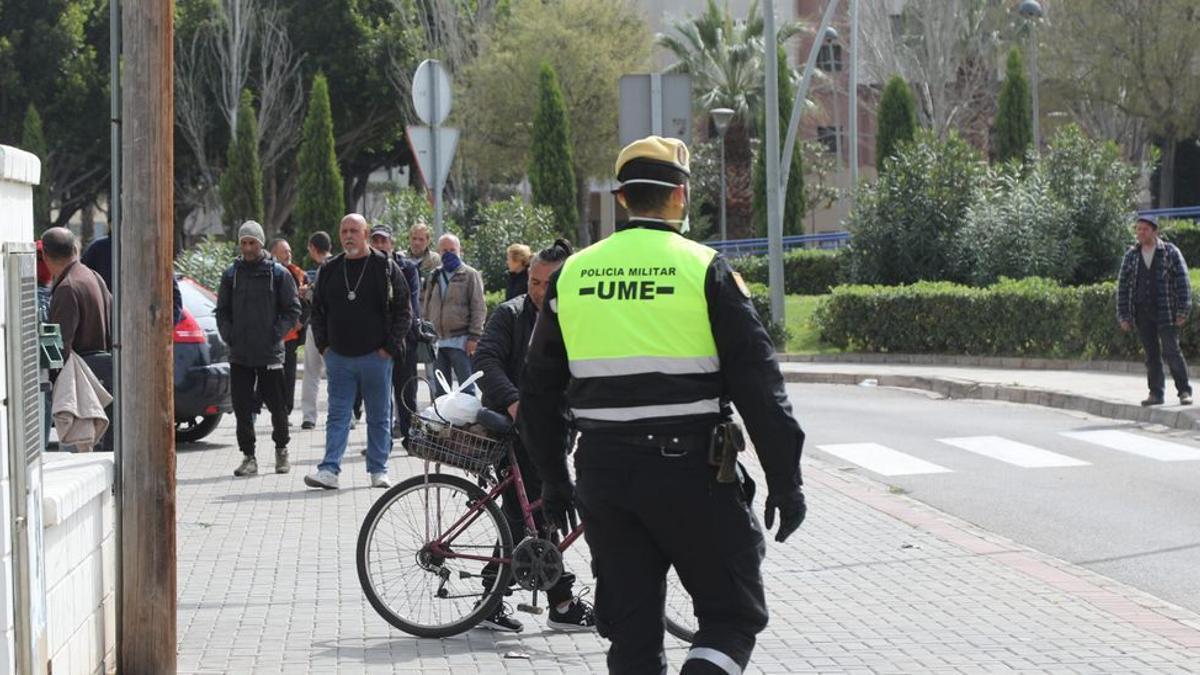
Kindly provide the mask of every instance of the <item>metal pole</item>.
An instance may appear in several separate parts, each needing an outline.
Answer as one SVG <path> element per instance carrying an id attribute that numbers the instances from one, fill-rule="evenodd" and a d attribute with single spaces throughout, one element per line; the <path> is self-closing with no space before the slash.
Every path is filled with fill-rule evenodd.
<path id="1" fill-rule="evenodd" d="M 438 150 L 439 128 L 438 124 L 431 124 L 430 129 L 431 137 L 430 144 L 431 166 L 431 174 L 429 178 L 429 186 L 433 192 L 434 208 L 434 229 L 436 238 L 440 238 L 443 233 L 443 219 Z M 439 93 L 437 85 L 436 67 L 428 67 L 431 98 L 431 122 L 437 122 L 440 111 L 438 107 Z"/>
<path id="2" fill-rule="evenodd" d="M 763 0 L 764 34 L 765 86 L 766 101 L 765 106 L 766 138 L 763 150 L 766 154 L 766 187 L 768 230 L 769 276 L 771 321 L 782 324 L 785 320 L 782 232 L 782 185 L 780 178 L 780 158 L 777 43 L 774 0 Z"/>
<path id="3" fill-rule="evenodd" d="M 785 141 L 781 158 L 781 189 L 785 189 L 788 181 L 794 151 L 798 133 L 799 122 L 804 106 L 818 55 L 826 29 L 831 25 L 834 13 L 840 0 L 830 0 L 819 26 L 806 63 L 800 86 L 797 91 L 794 100 Z"/>
<path id="4" fill-rule="evenodd" d="M 727 200 L 725 142 L 725 135 L 721 134 L 720 153 L 721 151 L 720 172 L 721 201 L 720 208 L 720 233 L 722 242 L 727 240 L 726 202 Z"/>
<path id="5" fill-rule="evenodd" d="M 121 419 L 122 408 L 121 345 L 120 325 L 122 290 L 120 278 L 121 227 L 121 86 L 120 69 L 121 47 L 121 0 L 110 0 L 110 180 L 108 234 L 110 238 L 112 272 L 110 276 L 113 286 L 110 290 L 113 298 L 109 325 L 112 333 L 113 383 L 112 421 L 114 450 L 113 494 L 116 513 L 114 519 L 114 539 L 116 551 L 122 551 L 123 528 L 122 519 L 122 470 L 124 450 Z M 123 566 L 117 563 L 115 571 L 115 610 L 116 636 L 115 657 L 119 663 L 122 656 L 123 589 L 124 585 Z"/>
<path id="6" fill-rule="evenodd" d="M 118 671 L 124 675 L 174 675 L 177 667 L 177 613 L 175 471 L 172 340 L 172 276 L 174 211 L 173 0 L 124 0 L 122 11 L 123 53 L 121 77 L 126 87 L 122 98 L 123 246 L 118 269 L 123 300 L 120 316 L 122 347 L 122 396 L 131 404 L 122 407 L 123 462 L 122 543 L 118 556 L 128 583 L 123 584 Z"/>
<path id="7" fill-rule="evenodd" d="M 1032 124 L 1033 138 L 1035 149 L 1041 149 L 1039 102 L 1038 47 L 1036 34 L 1037 28 L 1037 19 L 1033 19 L 1030 24 L 1031 28 L 1030 33 L 1031 69 L 1032 115 Z"/>
<path id="8" fill-rule="evenodd" d="M 859 140 L 858 117 L 858 66 L 859 36 L 858 21 L 859 0 L 850 0 L 850 60 L 849 83 L 849 137 L 850 196 L 851 202 L 853 206 L 854 192 L 859 180 Z"/>

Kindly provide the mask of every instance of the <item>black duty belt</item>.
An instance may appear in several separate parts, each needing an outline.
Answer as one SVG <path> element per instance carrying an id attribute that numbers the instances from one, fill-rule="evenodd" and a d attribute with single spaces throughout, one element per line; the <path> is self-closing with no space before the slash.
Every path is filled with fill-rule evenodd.
<path id="1" fill-rule="evenodd" d="M 681 434 L 612 434 L 608 433 L 596 435 L 613 442 L 658 450 L 666 455 L 680 455 L 695 452 L 707 452 L 710 444 L 711 430 L 706 430 L 700 433 L 692 432 Z"/>

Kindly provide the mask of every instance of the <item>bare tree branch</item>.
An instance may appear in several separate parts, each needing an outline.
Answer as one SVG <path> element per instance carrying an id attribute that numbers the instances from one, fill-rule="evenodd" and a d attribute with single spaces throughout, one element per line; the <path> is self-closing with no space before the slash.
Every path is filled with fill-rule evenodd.
<path id="1" fill-rule="evenodd" d="M 898 73 L 917 90 L 922 120 L 941 137 L 952 127 L 973 135 L 980 131 L 966 126 L 975 122 L 993 101 L 998 63 L 999 37 L 1003 23 L 1003 5 L 995 0 L 906 0 L 900 14 L 893 14 L 894 3 L 866 2 L 861 9 L 864 53 L 861 63 L 868 78 L 881 83 Z"/>
<path id="2" fill-rule="evenodd" d="M 215 92 L 221 112 L 232 134 L 236 134 L 237 113 L 242 90 L 246 87 L 250 76 L 250 64 L 254 38 L 258 31 L 259 8 L 255 0 L 223 0 L 220 4 L 220 20 L 209 44 L 215 63 Z"/>

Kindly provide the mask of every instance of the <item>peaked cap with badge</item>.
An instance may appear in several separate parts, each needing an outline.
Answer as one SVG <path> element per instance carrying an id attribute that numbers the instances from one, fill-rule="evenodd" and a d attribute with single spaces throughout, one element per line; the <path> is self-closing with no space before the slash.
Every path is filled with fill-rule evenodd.
<path id="1" fill-rule="evenodd" d="M 617 193 L 627 184 L 648 184 L 671 188 L 686 184 L 690 177 L 690 153 L 685 143 L 679 139 L 650 136 L 631 143 L 623 148 L 617 159 L 615 167 L 616 178 L 620 185 L 612 192 Z"/>

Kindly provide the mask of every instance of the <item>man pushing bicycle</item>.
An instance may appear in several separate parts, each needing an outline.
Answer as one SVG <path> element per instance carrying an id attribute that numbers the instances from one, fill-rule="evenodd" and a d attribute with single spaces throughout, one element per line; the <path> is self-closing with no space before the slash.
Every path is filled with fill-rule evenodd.
<path id="1" fill-rule="evenodd" d="M 480 382 L 483 404 L 490 409 L 507 414 L 513 421 L 519 417 L 519 392 L 517 386 L 536 317 L 542 306 L 549 277 L 560 268 L 571 252 L 569 244 L 561 240 L 536 254 L 530 263 L 528 292 L 499 305 L 490 318 L 473 358 L 474 369 L 484 372 Z M 548 625 L 556 630 L 567 631 L 595 630 L 595 620 L 591 605 L 573 595 L 574 575 L 565 571 L 556 583 L 546 591 L 549 607 Z M 514 483 L 503 494 L 502 508 L 515 542 L 519 542 L 526 529 L 523 512 Z M 518 438 L 513 448 L 526 492 L 536 498 L 541 492 L 542 481 Z M 524 628 L 505 603 L 501 603 L 492 615 L 481 623 L 481 627 L 507 632 L 520 632 Z M 485 568 L 484 587 L 490 587 L 497 565 L 491 563 Z M 544 529 L 544 516 L 539 511 L 535 517 L 539 529 Z M 564 449 L 569 441 L 565 433 L 560 440 Z"/>
<path id="2" fill-rule="evenodd" d="M 672 565 L 692 598 L 699 629 L 681 672 L 740 674 L 749 661 L 758 634 L 768 622 L 760 567 L 766 550 L 762 529 L 750 508 L 753 486 L 737 465 L 736 455 L 743 445 L 740 429 L 730 422 L 732 401 L 745 421 L 767 477 L 766 525 L 769 530 L 778 512 L 780 543 L 799 527 L 806 513 L 799 464 L 804 435 L 792 414 L 772 344 L 752 306 L 747 286 L 715 250 L 685 239 L 690 177 L 688 149 L 679 140 L 650 136 L 624 148 L 616 161 L 617 198 L 632 216 L 612 236 L 572 256 L 552 278 L 535 326 L 520 386 L 521 434 L 543 481 L 543 508 L 548 518 L 559 524 L 577 503 L 597 576 L 596 615 L 600 634 L 612 640 L 607 662 L 611 673 L 661 673 L 667 669 L 663 643 L 665 577 Z M 571 482 L 562 438 L 565 433 L 564 406 L 581 434 L 576 455 L 577 490 Z"/>

